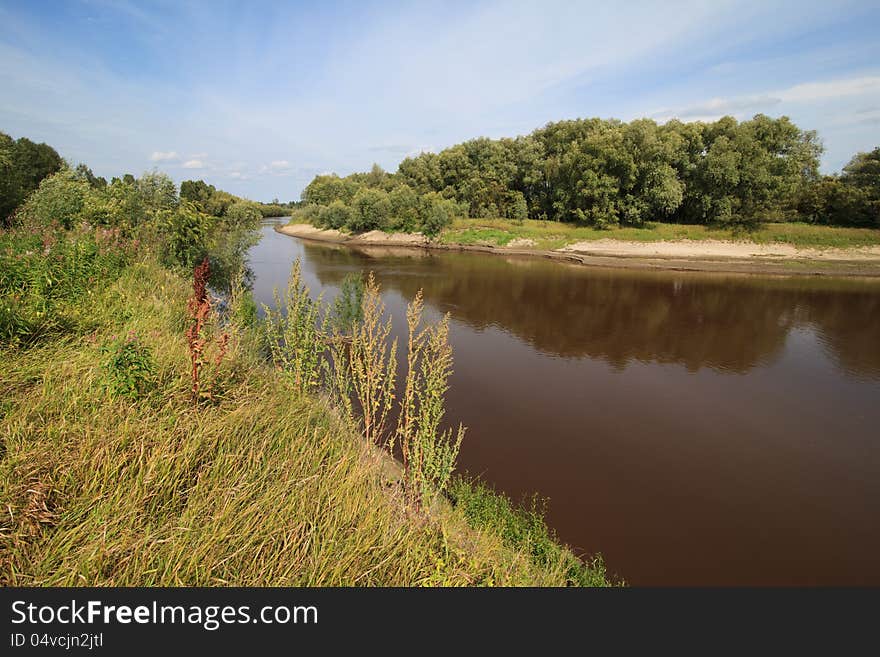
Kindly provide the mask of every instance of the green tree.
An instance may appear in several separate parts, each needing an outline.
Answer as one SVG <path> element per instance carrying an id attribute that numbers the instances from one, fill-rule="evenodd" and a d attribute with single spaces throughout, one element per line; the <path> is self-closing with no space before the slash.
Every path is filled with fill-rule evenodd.
<path id="1" fill-rule="evenodd" d="M 387 226 L 391 215 L 391 204 L 387 193 L 381 190 L 372 188 L 364 188 L 359 190 L 352 200 L 353 213 L 349 226 L 353 231 L 358 232 L 380 229 Z"/>
<path id="2" fill-rule="evenodd" d="M 45 178 L 34 193 L 30 195 L 22 208 L 22 213 L 27 219 L 43 224 L 57 223 L 68 230 L 81 221 L 85 199 L 90 194 L 90 187 L 88 183 L 80 178 L 71 169 L 65 168 L 60 171 Z"/>
<path id="3" fill-rule="evenodd" d="M 51 147 L 44 143 L 36 143 L 26 138 L 14 140 L 4 133 L 0 133 L 0 223 L 8 224 L 11 215 L 39 185 L 46 177 L 61 170 L 65 163 L 58 153 Z"/>

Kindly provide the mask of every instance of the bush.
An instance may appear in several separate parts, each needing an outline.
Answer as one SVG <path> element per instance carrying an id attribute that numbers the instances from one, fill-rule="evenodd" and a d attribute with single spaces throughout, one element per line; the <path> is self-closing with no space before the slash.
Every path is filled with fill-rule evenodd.
<path id="1" fill-rule="evenodd" d="M 263 217 L 261 210 L 257 204 L 249 201 L 237 201 L 228 207 L 224 216 L 224 221 L 230 228 L 253 227 L 260 223 Z"/>
<path id="2" fill-rule="evenodd" d="M 44 179 L 39 186 L 28 198 L 22 208 L 22 217 L 27 221 L 43 224 L 57 223 L 68 229 L 79 223 L 82 219 L 81 215 L 86 197 L 90 194 L 91 189 L 88 183 L 78 178 L 72 170 L 66 168 Z"/>
<path id="3" fill-rule="evenodd" d="M 102 346 L 101 351 L 106 356 L 102 366 L 104 373 L 104 387 L 112 396 L 133 399 L 141 398 L 155 387 L 156 379 L 156 365 L 149 347 L 140 342 L 133 332 L 123 339 L 115 337 L 109 342 Z"/>
<path id="4" fill-rule="evenodd" d="M 167 210 L 160 212 L 158 218 L 161 231 L 165 234 L 165 242 L 163 256 L 165 263 L 169 265 L 191 268 L 206 256 L 208 249 L 208 240 L 211 229 L 211 225 L 215 219 L 198 211 L 193 203 L 185 202 L 172 212 Z"/>
<path id="5" fill-rule="evenodd" d="M 320 226 L 320 218 L 322 206 L 314 204 L 307 204 L 291 213 L 291 222 L 309 224 L 317 226 Z"/>
<path id="6" fill-rule="evenodd" d="M 0 341 L 15 344 L 30 342 L 37 337 L 82 320 L 76 309 L 78 302 L 93 287 L 114 278 L 131 259 L 139 245 L 124 238 L 119 230 L 99 228 L 87 230 L 65 231 L 46 226 L 28 226 L 0 233 Z"/>
<path id="7" fill-rule="evenodd" d="M 352 217 L 352 211 L 342 201 L 336 200 L 329 204 L 331 205 L 321 207 L 318 216 L 319 225 L 323 227 L 335 229 L 340 229 L 350 224 Z"/>
<path id="8" fill-rule="evenodd" d="M 405 184 L 395 187 L 389 194 L 389 199 L 391 207 L 392 221 L 392 228 L 406 232 L 410 232 L 416 230 L 419 224 L 419 196 L 412 188 Z"/>
<path id="9" fill-rule="evenodd" d="M 438 195 L 430 194 L 425 197 L 426 207 L 423 214 L 421 229 L 424 234 L 432 237 L 438 235 L 442 230 L 453 222 L 454 217 L 459 214 L 459 207 L 454 201 L 447 199 L 443 199 Z"/>
<path id="10" fill-rule="evenodd" d="M 352 231 L 359 232 L 381 229 L 388 225 L 391 213 L 391 207 L 387 192 L 378 189 L 368 188 L 362 188 L 352 199 L 353 213 L 348 225 Z"/>

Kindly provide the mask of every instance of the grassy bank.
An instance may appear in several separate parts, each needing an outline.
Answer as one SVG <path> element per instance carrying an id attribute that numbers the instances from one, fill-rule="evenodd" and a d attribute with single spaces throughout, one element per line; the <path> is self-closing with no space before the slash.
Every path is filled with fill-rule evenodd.
<path id="1" fill-rule="evenodd" d="M 104 279 L 98 274 L 46 307 L 65 321 L 47 324 L 41 310 L 31 310 L 42 329 L 25 328 L 26 341 L 16 345 L 7 340 L 0 350 L 0 497 L 5 505 L 0 526 L 0 584 L 11 585 L 550 585 L 607 583 L 600 561 L 585 566 L 558 544 L 548 559 L 546 526 L 536 517 L 519 513 L 501 496 L 487 506 L 485 493 L 458 481 L 453 504 L 441 503 L 424 512 L 413 508 L 400 493 L 395 467 L 388 457 L 369 444 L 320 397 L 296 394 L 266 362 L 251 328 L 229 324 L 229 350 L 211 374 L 211 398 L 196 407 L 191 403 L 186 301 L 192 283 L 147 256 L 133 257 Z M 29 301 L 5 292 L 4 303 L 23 305 Z M 539 530 L 510 531 L 511 523 L 534 527 Z M 22 262 L 9 248 L 4 256 Z"/>
<path id="2" fill-rule="evenodd" d="M 458 219 L 440 234 L 441 243 L 451 244 L 507 246 L 514 239 L 527 239 L 533 242 L 533 249 L 553 250 L 578 242 L 605 239 L 645 242 L 689 240 L 712 240 L 745 241 L 763 244 L 787 244 L 803 248 L 853 248 L 880 245 L 880 229 L 835 227 L 800 223 L 769 223 L 752 230 L 663 223 L 650 223 L 642 227 L 625 227 L 600 229 L 556 222 L 526 220 L 519 222 L 503 219 Z"/>

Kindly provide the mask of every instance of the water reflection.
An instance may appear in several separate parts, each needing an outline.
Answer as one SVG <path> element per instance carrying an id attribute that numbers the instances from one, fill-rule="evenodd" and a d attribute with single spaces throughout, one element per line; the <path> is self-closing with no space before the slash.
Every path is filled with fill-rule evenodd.
<path id="1" fill-rule="evenodd" d="M 777 358 L 792 327 L 813 327 L 840 366 L 850 373 L 876 377 L 880 372 L 880 287 L 872 281 L 817 280 L 794 278 L 763 278 L 595 269 L 537 259 L 476 257 L 472 254 L 383 248 L 351 250 L 346 247 L 304 244 L 309 264 L 322 285 L 337 285 L 351 268 L 375 269 L 384 284 L 409 299 L 421 288 L 428 303 L 479 330 L 493 325 L 502 328 L 542 352 L 566 358 L 599 358 L 620 369 L 633 361 L 682 364 L 691 372 L 703 367 L 741 373 Z"/>

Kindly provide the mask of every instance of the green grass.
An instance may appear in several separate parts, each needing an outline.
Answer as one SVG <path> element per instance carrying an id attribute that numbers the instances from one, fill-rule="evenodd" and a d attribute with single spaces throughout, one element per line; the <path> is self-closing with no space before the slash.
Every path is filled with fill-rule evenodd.
<path id="1" fill-rule="evenodd" d="M 234 331 L 229 353 L 222 363 L 215 402 L 194 408 L 189 399 L 189 360 L 184 334 L 189 283 L 148 257 L 125 268 L 114 280 L 70 303 L 89 311 L 68 313 L 78 319 L 64 333 L 23 346 L 0 348 L 0 494 L 4 508 L 0 520 L 0 585 L 101 585 L 136 586 L 203 585 L 560 585 L 573 583 L 571 557 L 536 561 L 532 547 L 510 542 L 495 530 L 468 522 L 467 510 L 443 503 L 425 513 L 416 511 L 403 499 L 394 462 L 364 441 L 321 398 L 296 394 L 264 361 L 251 330 Z M 121 335 L 134 335 L 150 356 L 151 386 L 143 395 L 121 396 L 108 389 L 105 346 Z M 604 583 L 600 564 L 590 564 L 591 583 Z"/>
<path id="2" fill-rule="evenodd" d="M 544 505 L 536 496 L 520 505 L 514 504 L 509 497 L 490 488 L 478 480 L 459 476 L 454 478 L 450 486 L 450 495 L 457 509 L 464 513 L 471 527 L 489 531 L 500 536 L 507 547 L 528 555 L 533 564 L 539 567 L 563 571 L 568 584 L 580 586 L 605 586 L 610 583 L 600 556 L 585 562 L 576 557 L 570 550 L 559 544 L 553 531 L 549 529 L 544 518 Z"/>
<path id="3" fill-rule="evenodd" d="M 452 244 L 506 246 L 516 235 L 506 230 L 493 228 L 479 227 L 477 228 L 464 228 L 460 230 L 448 230 L 443 232 L 440 239 L 442 243 Z"/>
<path id="4" fill-rule="evenodd" d="M 801 223 L 767 223 L 753 230 L 661 223 L 650 223 L 643 227 L 619 227 L 605 230 L 562 223 L 528 220 L 519 223 L 504 219 L 458 219 L 441 234 L 441 242 L 448 244 L 487 244 L 502 246 L 517 238 L 533 240 L 535 249 L 550 250 L 577 242 L 607 239 L 648 242 L 682 240 L 718 240 L 749 241 L 759 243 L 785 243 L 804 248 L 848 248 L 880 245 L 880 230 L 872 229 L 821 226 Z"/>

